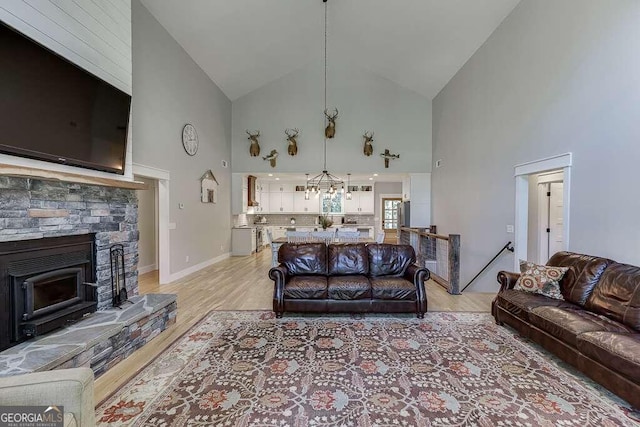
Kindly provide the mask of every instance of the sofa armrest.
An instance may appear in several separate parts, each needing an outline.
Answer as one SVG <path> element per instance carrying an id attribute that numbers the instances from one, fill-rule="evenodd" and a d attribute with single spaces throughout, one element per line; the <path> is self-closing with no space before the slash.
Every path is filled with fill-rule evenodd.
<path id="1" fill-rule="evenodd" d="M 284 289 L 286 281 L 288 274 L 288 268 L 284 265 L 280 265 L 269 270 L 269 278 L 274 280 L 273 312 L 274 311 L 277 317 L 282 317 L 284 310 Z"/>
<path id="2" fill-rule="evenodd" d="M 72 413 L 79 427 L 96 426 L 95 416 L 93 383 L 94 379 L 93 371 L 88 368 L 73 368 L 32 373 L 0 378 L 0 401 L 4 405 L 37 405 L 41 406 L 58 405 L 64 406 L 65 413 Z"/>
<path id="3" fill-rule="evenodd" d="M 509 289 L 513 289 L 514 286 L 520 275 L 519 273 L 516 273 L 504 271 L 500 271 L 497 276 L 497 280 L 501 286 L 499 293 Z"/>
<path id="4" fill-rule="evenodd" d="M 416 302 L 417 306 L 417 313 L 419 317 L 422 317 L 427 311 L 428 302 L 426 292 L 424 286 L 424 282 L 430 278 L 430 273 L 428 269 L 420 267 L 414 264 L 410 264 L 406 270 L 404 276 L 405 279 L 413 283 L 416 287 L 416 294 L 417 298 Z"/>

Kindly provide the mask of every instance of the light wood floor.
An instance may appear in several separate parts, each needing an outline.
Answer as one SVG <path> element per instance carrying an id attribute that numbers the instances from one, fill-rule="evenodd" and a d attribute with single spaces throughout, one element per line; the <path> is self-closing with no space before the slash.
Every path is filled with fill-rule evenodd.
<path id="1" fill-rule="evenodd" d="M 271 310 L 272 304 L 273 282 L 268 278 L 267 273 L 270 267 L 271 253 L 267 249 L 257 254 L 245 257 L 233 257 L 195 273 L 181 280 L 165 285 L 159 286 L 157 272 L 153 272 L 140 276 L 139 283 L 140 293 L 177 293 L 178 311 L 176 323 L 146 345 L 103 375 L 95 382 L 95 403 L 97 404 L 110 395 L 155 357 L 211 310 Z M 449 294 L 439 285 L 429 280 L 427 283 L 428 311 L 489 311 L 494 294 L 469 292 L 455 297 Z"/>

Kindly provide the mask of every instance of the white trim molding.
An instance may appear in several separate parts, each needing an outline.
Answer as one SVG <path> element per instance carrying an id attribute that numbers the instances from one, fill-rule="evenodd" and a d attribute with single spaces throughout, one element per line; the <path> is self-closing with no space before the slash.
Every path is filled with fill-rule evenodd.
<path id="1" fill-rule="evenodd" d="M 514 167 L 515 172 L 514 176 L 528 175 L 555 170 L 557 170 L 572 166 L 572 153 L 567 153 L 558 155 L 542 159 L 519 164 Z"/>
<path id="2" fill-rule="evenodd" d="M 228 252 L 208 260 L 192 266 L 186 269 L 177 272 L 170 275 L 170 282 L 174 282 L 205 268 L 220 262 L 226 259 L 230 258 L 231 254 L 232 253 Z"/>
<path id="3" fill-rule="evenodd" d="M 564 249 L 567 250 L 569 246 L 570 197 L 572 153 L 567 153 L 542 159 L 519 164 L 514 167 L 514 176 L 516 181 L 515 208 L 515 231 L 514 244 L 515 248 L 514 265 L 515 271 L 519 271 L 519 259 L 527 260 L 528 255 L 527 250 L 528 230 L 528 223 L 529 175 L 533 175 L 545 172 L 563 170 L 563 179 L 564 185 L 563 194 L 564 242 Z"/>
<path id="4" fill-rule="evenodd" d="M 149 265 L 141 267 L 139 265 L 138 270 L 138 274 L 140 275 L 145 274 L 158 269 L 157 264 L 153 264 Z"/>

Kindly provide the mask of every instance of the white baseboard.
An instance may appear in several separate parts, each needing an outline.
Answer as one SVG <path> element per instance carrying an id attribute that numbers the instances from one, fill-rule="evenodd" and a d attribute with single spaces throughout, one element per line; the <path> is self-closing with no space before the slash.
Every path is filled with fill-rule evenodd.
<path id="1" fill-rule="evenodd" d="M 149 265 L 141 267 L 139 265 L 138 270 L 138 274 L 140 275 L 145 274 L 158 269 L 158 268 L 157 264 L 151 264 L 153 265 Z"/>
<path id="2" fill-rule="evenodd" d="M 230 257 L 232 253 L 228 252 L 208 260 L 195 265 L 170 275 L 170 283 L 175 281 L 183 278 L 202 269 L 222 261 Z"/>

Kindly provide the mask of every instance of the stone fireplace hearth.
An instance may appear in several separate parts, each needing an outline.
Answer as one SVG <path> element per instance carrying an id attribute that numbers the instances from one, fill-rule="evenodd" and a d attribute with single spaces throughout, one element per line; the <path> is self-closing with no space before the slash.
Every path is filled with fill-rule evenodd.
<path id="1" fill-rule="evenodd" d="M 91 367 L 98 376 L 144 345 L 176 321 L 176 296 L 169 294 L 149 294 L 142 297 L 138 296 L 138 209 L 135 189 L 7 176 L 0 176 L 0 247 L 22 247 L 28 241 L 46 241 L 51 237 L 70 236 L 61 240 L 81 240 L 83 236 L 91 240 L 91 250 L 94 255 L 91 272 L 76 272 L 80 267 L 61 268 L 60 275 L 54 277 L 56 289 L 42 295 L 59 304 L 59 298 L 74 299 L 80 292 L 74 286 L 81 276 L 90 277 L 95 284 L 94 293 L 98 311 L 75 323 L 14 345 L 0 353 L 0 377 L 36 371 L 82 366 Z M 126 287 L 130 301 L 117 308 L 112 308 L 110 249 L 113 244 L 123 244 Z M 39 280 L 47 281 L 52 278 L 43 273 L 33 275 L 33 283 L 26 286 L 37 286 Z M 0 306 L 11 298 L 0 289 Z"/>

